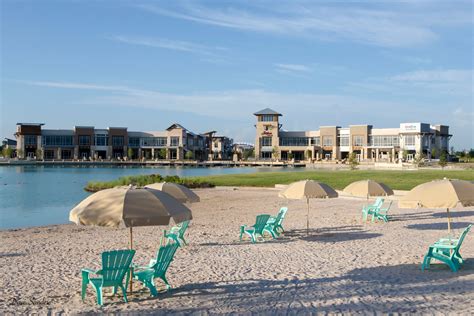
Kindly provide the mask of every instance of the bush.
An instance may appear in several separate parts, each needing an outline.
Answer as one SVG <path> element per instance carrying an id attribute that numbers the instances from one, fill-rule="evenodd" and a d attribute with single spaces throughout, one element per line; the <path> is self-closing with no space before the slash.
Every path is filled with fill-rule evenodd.
<path id="1" fill-rule="evenodd" d="M 128 186 L 130 185 L 139 187 L 143 187 L 147 185 L 159 182 L 166 182 L 180 184 L 189 188 L 211 188 L 215 186 L 210 183 L 202 181 L 191 179 L 181 178 L 177 176 L 169 176 L 163 177 L 159 174 L 152 174 L 150 175 L 128 176 L 118 178 L 115 180 L 102 182 L 100 181 L 94 181 L 88 182 L 84 190 L 91 192 L 96 192 L 102 190 L 116 187 L 121 186 Z"/>
<path id="2" fill-rule="evenodd" d="M 348 160 L 350 167 L 351 170 L 356 170 L 358 165 L 359 165 L 356 154 L 353 152 L 352 152 Z"/>

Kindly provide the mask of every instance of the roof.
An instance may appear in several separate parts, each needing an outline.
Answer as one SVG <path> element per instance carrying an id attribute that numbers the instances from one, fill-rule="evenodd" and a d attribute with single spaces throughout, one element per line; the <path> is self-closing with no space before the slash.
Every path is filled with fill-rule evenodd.
<path id="1" fill-rule="evenodd" d="M 265 109 L 259 111 L 253 114 L 257 116 L 262 115 L 276 115 L 281 116 L 283 115 L 269 108 L 265 108 Z"/>
<path id="2" fill-rule="evenodd" d="M 74 134 L 74 130 L 58 129 L 43 129 L 42 131 L 42 135 L 45 136 L 73 136 Z"/>
<path id="3" fill-rule="evenodd" d="M 187 131 L 187 129 L 181 125 L 177 123 L 175 123 L 173 124 L 165 130 L 179 129 L 182 129 Z"/>
<path id="4" fill-rule="evenodd" d="M 46 124 L 43 123 L 18 123 L 15 125 L 20 125 L 35 126 L 42 126 Z"/>
<path id="5" fill-rule="evenodd" d="M 1 142 L 8 145 L 17 145 L 17 141 L 12 139 L 7 138 L 3 138 L 5 139 Z"/>

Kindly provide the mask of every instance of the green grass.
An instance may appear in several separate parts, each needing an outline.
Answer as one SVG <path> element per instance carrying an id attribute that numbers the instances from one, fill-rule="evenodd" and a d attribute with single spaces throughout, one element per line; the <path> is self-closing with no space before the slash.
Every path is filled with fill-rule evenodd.
<path id="1" fill-rule="evenodd" d="M 196 181 L 202 181 L 210 183 L 217 186 L 242 186 L 265 187 L 272 187 L 276 184 L 288 184 L 300 180 L 308 179 L 323 182 L 336 189 L 340 190 L 352 182 L 366 179 L 370 179 L 384 183 L 393 189 L 398 190 L 409 190 L 422 183 L 437 179 L 447 178 L 474 181 L 474 170 L 428 170 L 406 171 L 378 171 L 356 170 L 352 171 L 342 170 L 337 171 L 329 170 L 322 170 L 318 171 L 314 171 L 267 173 L 259 173 L 197 177 L 187 178 Z"/>

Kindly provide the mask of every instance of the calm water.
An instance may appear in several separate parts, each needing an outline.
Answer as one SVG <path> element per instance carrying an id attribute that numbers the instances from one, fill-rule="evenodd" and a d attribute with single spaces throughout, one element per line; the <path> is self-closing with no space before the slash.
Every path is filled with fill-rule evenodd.
<path id="1" fill-rule="evenodd" d="M 0 171 L 0 229 L 4 229 L 67 223 L 69 210 L 88 195 L 83 189 L 87 182 L 93 180 L 110 180 L 127 175 L 147 174 L 158 173 L 163 175 L 194 176 L 280 171 L 289 171 L 304 170 L 304 168 L 251 168 L 217 168 L 155 167 L 89 167 L 35 166 L 1 166 Z"/>

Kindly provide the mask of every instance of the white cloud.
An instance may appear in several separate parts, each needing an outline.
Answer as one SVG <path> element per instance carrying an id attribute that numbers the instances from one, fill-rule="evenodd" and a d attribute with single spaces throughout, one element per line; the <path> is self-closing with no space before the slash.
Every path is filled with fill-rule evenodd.
<path id="1" fill-rule="evenodd" d="M 310 72 L 313 70 L 309 67 L 304 65 L 298 64 L 284 64 L 278 63 L 274 65 L 277 69 L 278 70 L 288 71 L 293 72 Z"/>
<path id="2" fill-rule="evenodd" d="M 460 82 L 458 83 L 467 82 L 472 82 L 473 71 L 471 70 L 447 69 L 449 70 L 422 70 L 410 72 L 405 73 L 394 76 L 391 79 L 395 81 L 410 82 Z"/>
<path id="3" fill-rule="evenodd" d="M 212 47 L 185 41 L 181 41 L 165 39 L 161 38 L 139 37 L 134 37 L 117 35 L 109 38 L 112 40 L 128 44 L 145 46 L 152 47 L 191 53 L 212 56 L 216 56 L 218 53 L 227 50 L 223 47 Z"/>
<path id="4" fill-rule="evenodd" d="M 432 42 L 438 38 L 433 28 L 441 25 L 446 26 L 462 24 L 473 24 L 468 12 L 446 8 L 441 11 L 431 7 L 415 9 L 402 3 L 394 4 L 391 9 L 382 10 L 378 9 L 361 9 L 349 4 L 346 6 L 314 4 L 310 2 L 274 3 L 270 5 L 263 5 L 255 4 L 251 7 L 241 7 L 237 4 L 227 5 L 223 7 L 210 7 L 193 2 L 181 5 L 173 9 L 168 9 L 152 4 L 144 4 L 137 7 L 159 15 L 227 28 L 290 36 L 299 36 L 333 41 L 338 40 L 345 40 L 386 47 L 412 46 Z"/>

